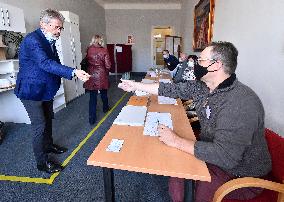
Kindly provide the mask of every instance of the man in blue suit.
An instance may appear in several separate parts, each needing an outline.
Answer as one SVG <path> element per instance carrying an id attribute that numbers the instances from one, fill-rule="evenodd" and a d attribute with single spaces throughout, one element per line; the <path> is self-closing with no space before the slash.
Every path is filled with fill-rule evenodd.
<path id="1" fill-rule="evenodd" d="M 163 55 L 164 61 L 167 67 L 170 71 L 172 71 L 176 68 L 179 63 L 179 61 L 175 56 L 170 54 L 168 50 L 163 50 Z"/>
<path id="2" fill-rule="evenodd" d="M 62 154 L 68 150 L 53 143 L 52 134 L 53 102 L 54 97 L 60 86 L 61 82 L 61 77 L 71 80 L 75 75 L 84 82 L 88 80 L 90 76 L 85 71 L 72 68 L 61 64 L 57 52 L 55 45 L 56 40 L 58 39 L 63 28 L 64 18 L 57 10 L 47 9 L 41 12 L 40 23 L 40 28 L 31 33 L 26 36 L 20 46 L 19 57 L 20 68 L 18 73 L 15 91 L 16 96 L 21 100 L 30 118 L 33 132 L 33 148 L 38 170 L 50 173 L 61 171 L 63 167 L 56 163 L 48 160 L 48 153 Z"/>

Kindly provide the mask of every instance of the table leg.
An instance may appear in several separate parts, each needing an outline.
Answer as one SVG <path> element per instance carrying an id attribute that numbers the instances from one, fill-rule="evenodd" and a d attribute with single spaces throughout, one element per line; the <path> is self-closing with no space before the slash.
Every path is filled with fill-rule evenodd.
<path id="1" fill-rule="evenodd" d="M 113 169 L 111 168 L 103 168 L 103 173 L 104 185 L 105 197 L 105 201 L 108 202 L 115 202 L 115 193 L 114 182 L 114 178 Z"/>
<path id="2" fill-rule="evenodd" d="M 185 180 L 184 198 L 184 201 L 187 202 L 193 202 L 195 197 L 194 196 L 194 191 L 195 181 L 193 180 Z"/>

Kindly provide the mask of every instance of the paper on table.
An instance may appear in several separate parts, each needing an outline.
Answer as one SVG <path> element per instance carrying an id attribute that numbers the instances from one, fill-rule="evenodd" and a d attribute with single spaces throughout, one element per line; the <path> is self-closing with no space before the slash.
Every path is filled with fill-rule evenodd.
<path id="1" fill-rule="evenodd" d="M 124 106 L 121 111 L 117 117 L 114 121 L 113 124 L 121 125 L 138 126 L 143 126 L 147 110 L 147 107 L 145 106 L 135 106 L 127 105 L 129 106 Z"/>
<path id="2" fill-rule="evenodd" d="M 147 115 L 144 129 L 143 134 L 145 135 L 154 136 L 158 136 L 158 125 L 161 124 L 162 124 L 172 129 L 173 129 L 172 121 L 171 116 L 171 114 L 169 113 L 151 112 L 148 112 Z"/>
<path id="3" fill-rule="evenodd" d="M 159 82 L 166 83 L 171 83 L 171 80 L 169 79 L 159 79 Z"/>
<path id="4" fill-rule="evenodd" d="M 112 139 L 110 144 L 108 146 L 106 150 L 106 151 L 115 152 L 119 152 L 124 142 L 124 140 L 116 139 Z"/>
<path id="5" fill-rule="evenodd" d="M 137 90 L 135 92 L 136 97 L 137 96 L 147 96 L 150 94 L 148 93 L 143 91 Z"/>
<path id="6" fill-rule="evenodd" d="M 177 100 L 173 98 L 162 96 L 158 96 L 158 104 L 170 104 L 177 105 Z"/>

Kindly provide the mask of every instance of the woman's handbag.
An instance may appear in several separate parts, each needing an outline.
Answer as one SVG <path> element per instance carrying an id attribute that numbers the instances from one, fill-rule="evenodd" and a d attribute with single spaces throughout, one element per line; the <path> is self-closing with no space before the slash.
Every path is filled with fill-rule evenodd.
<path id="1" fill-rule="evenodd" d="M 87 57 L 84 57 L 80 64 L 81 66 L 81 70 L 84 70 L 86 73 L 88 66 L 88 62 Z"/>

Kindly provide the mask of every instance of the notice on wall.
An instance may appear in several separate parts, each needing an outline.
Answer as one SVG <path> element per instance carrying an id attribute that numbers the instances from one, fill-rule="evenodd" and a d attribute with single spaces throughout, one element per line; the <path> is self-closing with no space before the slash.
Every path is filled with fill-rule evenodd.
<path id="1" fill-rule="evenodd" d="M 116 48 L 116 52 L 122 52 L 122 48 L 123 47 L 119 46 L 114 47 Z"/>

